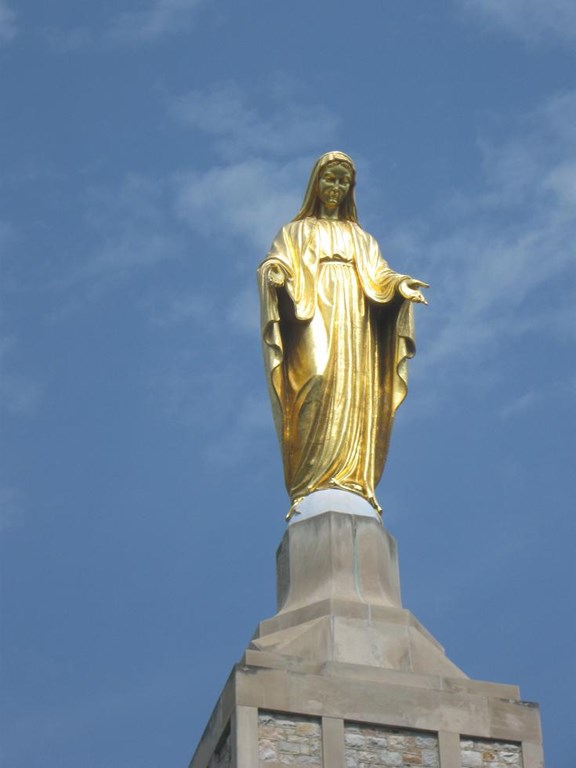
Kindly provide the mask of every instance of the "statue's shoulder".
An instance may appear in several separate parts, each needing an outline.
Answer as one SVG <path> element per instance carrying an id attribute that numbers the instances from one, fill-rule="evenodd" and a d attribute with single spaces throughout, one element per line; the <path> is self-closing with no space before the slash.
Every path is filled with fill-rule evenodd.
<path id="1" fill-rule="evenodd" d="M 316 219 L 312 217 L 308 217 L 303 219 L 293 220 L 286 224 L 282 229 L 292 236 L 297 236 L 303 233 L 311 230 L 314 226 Z"/>
<path id="2" fill-rule="evenodd" d="M 354 222 L 349 222 L 357 238 L 372 246 L 377 246 L 377 242 L 375 237 L 361 227 L 358 223 Z"/>
<path id="3" fill-rule="evenodd" d="M 290 221 L 281 228 L 277 236 L 280 241 L 292 243 L 296 247 L 300 247 L 302 243 L 308 240 L 311 232 L 313 232 L 316 219 L 310 217 L 302 219 Z"/>

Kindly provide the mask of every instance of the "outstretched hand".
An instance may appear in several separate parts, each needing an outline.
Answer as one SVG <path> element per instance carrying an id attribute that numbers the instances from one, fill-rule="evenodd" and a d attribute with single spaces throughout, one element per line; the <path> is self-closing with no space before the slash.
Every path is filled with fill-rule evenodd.
<path id="1" fill-rule="evenodd" d="M 418 303 L 429 304 L 419 288 L 429 288 L 429 284 L 419 280 L 411 278 L 406 278 L 401 281 L 398 287 L 398 290 L 401 296 L 406 299 L 413 302 Z"/>
<path id="2" fill-rule="evenodd" d="M 285 276 L 283 271 L 280 267 L 276 265 L 271 265 L 266 274 L 269 284 L 277 288 L 282 287 L 285 283 Z"/>

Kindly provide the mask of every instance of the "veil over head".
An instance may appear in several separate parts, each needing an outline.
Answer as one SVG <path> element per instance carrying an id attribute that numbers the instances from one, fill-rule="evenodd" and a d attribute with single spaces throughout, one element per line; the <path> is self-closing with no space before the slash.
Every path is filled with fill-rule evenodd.
<path id="1" fill-rule="evenodd" d="M 318 216 L 320 202 L 317 191 L 317 187 L 320 174 L 328 165 L 335 163 L 344 163 L 350 167 L 352 175 L 350 189 L 339 210 L 339 219 L 358 223 L 358 217 L 354 194 L 356 175 L 356 168 L 351 158 L 346 154 L 340 151 L 332 151 L 324 154 L 317 160 L 312 170 L 308 183 L 303 202 L 298 214 L 294 217 L 293 221 L 297 221 L 305 218 Z"/>

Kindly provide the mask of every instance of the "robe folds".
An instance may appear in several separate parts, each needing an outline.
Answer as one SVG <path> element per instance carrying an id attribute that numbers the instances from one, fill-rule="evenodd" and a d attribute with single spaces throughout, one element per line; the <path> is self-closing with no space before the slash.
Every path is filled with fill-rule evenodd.
<path id="1" fill-rule="evenodd" d="M 266 372 L 276 427 L 282 450 L 286 486 L 293 503 L 315 490 L 338 488 L 359 494 L 380 510 L 374 491 L 384 468 L 394 416 L 407 391 L 407 360 L 415 353 L 412 306 L 398 294 L 398 284 L 406 277 L 391 270 L 381 255 L 376 240 L 354 222 L 310 217 L 291 222 L 280 230 L 258 272 L 261 306 L 261 328 Z M 269 281 L 269 273 L 283 276 L 284 285 L 278 289 Z"/>

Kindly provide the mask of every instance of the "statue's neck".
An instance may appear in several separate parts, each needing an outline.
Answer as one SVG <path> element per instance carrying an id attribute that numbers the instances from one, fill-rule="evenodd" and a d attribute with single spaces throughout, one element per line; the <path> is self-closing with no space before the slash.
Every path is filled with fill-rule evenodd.
<path id="1" fill-rule="evenodd" d="M 335 208 L 328 208 L 322 203 L 320 206 L 319 216 L 318 217 L 322 219 L 339 220 L 339 206 Z"/>

